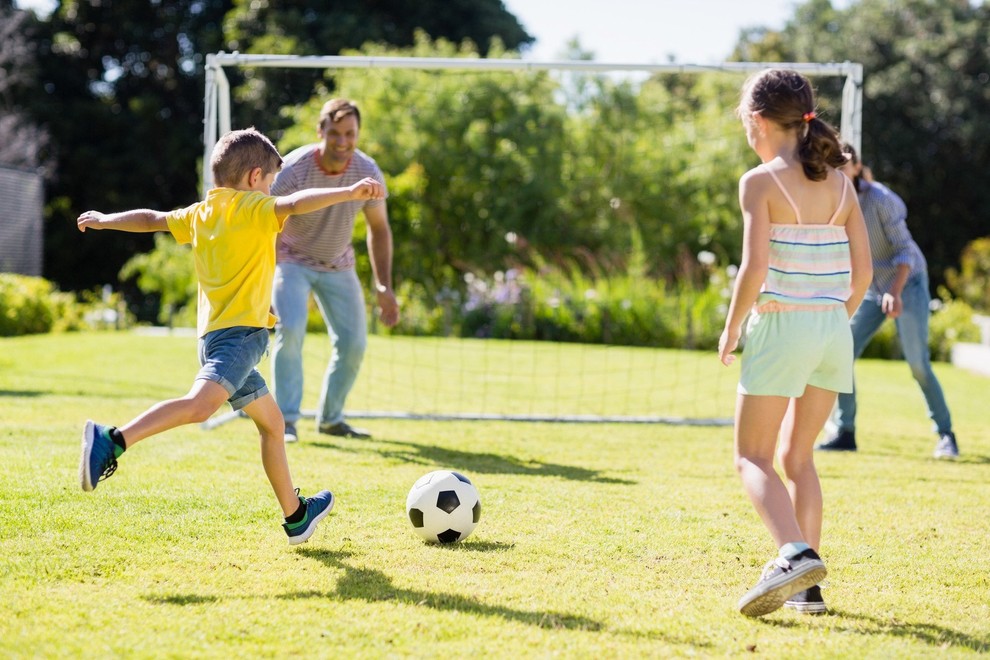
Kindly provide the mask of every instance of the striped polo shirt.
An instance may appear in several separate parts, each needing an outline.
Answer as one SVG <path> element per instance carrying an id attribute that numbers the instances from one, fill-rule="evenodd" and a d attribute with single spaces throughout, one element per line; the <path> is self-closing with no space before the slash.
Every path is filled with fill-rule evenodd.
<path id="1" fill-rule="evenodd" d="M 851 291 L 851 262 L 848 237 L 844 226 L 834 225 L 849 186 L 845 180 L 840 201 L 828 224 L 813 224 L 801 223 L 800 213 L 795 203 L 774 172 L 768 168 L 764 168 L 772 177 L 794 210 L 797 224 L 770 224 L 769 270 L 757 302 L 758 308 L 772 302 L 781 305 L 783 309 L 793 306 L 813 306 L 842 304 L 848 299 Z"/>
<path id="2" fill-rule="evenodd" d="M 355 262 L 352 237 L 357 211 L 385 204 L 385 200 L 358 200 L 335 204 L 316 212 L 291 216 L 279 237 L 277 248 L 277 262 L 294 263 L 322 272 L 349 270 L 354 268 Z M 303 189 L 350 186 L 366 177 L 372 177 L 385 184 L 383 174 L 373 159 L 357 149 L 343 172 L 335 174 L 328 173 L 320 166 L 318 144 L 311 144 L 294 150 L 285 157 L 283 167 L 274 180 L 271 189 L 272 195 L 283 196 Z"/>
<path id="3" fill-rule="evenodd" d="M 924 255 L 910 234 L 906 223 L 907 209 L 902 199 L 884 185 L 874 182 L 861 181 L 861 190 L 858 195 L 868 234 L 873 266 L 873 277 L 868 295 L 879 297 L 889 291 L 895 279 L 898 265 L 907 264 L 912 273 L 927 272 L 927 265 Z"/>

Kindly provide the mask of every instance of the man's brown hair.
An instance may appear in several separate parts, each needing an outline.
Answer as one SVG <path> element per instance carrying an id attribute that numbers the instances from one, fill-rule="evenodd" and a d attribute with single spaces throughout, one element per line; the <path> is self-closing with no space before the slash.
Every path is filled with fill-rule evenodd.
<path id="1" fill-rule="evenodd" d="M 349 115 L 353 115 L 357 122 L 359 128 L 361 124 L 360 110 L 357 105 L 352 101 L 345 99 L 331 99 L 325 103 L 321 111 L 318 125 L 321 130 L 326 128 L 328 123 L 335 123 Z"/>

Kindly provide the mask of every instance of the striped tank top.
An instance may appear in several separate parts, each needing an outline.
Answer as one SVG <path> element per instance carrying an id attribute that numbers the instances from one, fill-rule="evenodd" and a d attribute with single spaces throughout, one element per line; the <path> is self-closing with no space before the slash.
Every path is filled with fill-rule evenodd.
<path id="1" fill-rule="evenodd" d="M 844 227 L 834 224 L 843 205 L 850 182 L 845 181 L 838 206 L 827 224 L 802 224 L 798 207 L 776 174 L 770 168 L 764 168 L 771 176 L 794 211 L 797 224 L 770 224 L 769 269 L 757 303 L 757 311 L 762 312 L 828 308 L 845 302 L 851 294 L 851 263 L 848 237 Z"/>

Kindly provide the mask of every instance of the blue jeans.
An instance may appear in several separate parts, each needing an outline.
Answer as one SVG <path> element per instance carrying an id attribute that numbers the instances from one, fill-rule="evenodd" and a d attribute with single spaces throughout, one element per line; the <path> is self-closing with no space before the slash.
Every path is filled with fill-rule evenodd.
<path id="1" fill-rule="evenodd" d="M 936 432 L 945 433 L 952 431 L 951 417 L 940 385 L 932 369 L 928 344 L 929 332 L 929 304 L 930 300 L 927 272 L 921 271 L 910 274 L 902 293 L 903 312 L 895 321 L 898 335 L 904 356 L 910 367 L 913 376 L 921 388 Z M 854 356 L 859 358 L 886 318 L 880 307 L 880 300 L 871 291 L 850 320 L 854 343 Z M 839 394 L 833 421 L 839 430 L 855 431 L 856 404 L 855 391 L 851 394 Z"/>
<path id="2" fill-rule="evenodd" d="M 297 264 L 281 263 L 276 266 L 273 293 L 273 307 L 279 320 L 275 327 L 275 338 L 272 353 L 273 385 L 275 399 L 287 422 L 295 423 L 301 416 L 300 409 L 303 393 L 303 374 L 302 351 L 307 325 L 309 293 L 314 294 L 328 331 L 332 346 L 332 353 L 324 377 L 317 414 L 317 424 L 333 424 L 343 420 L 344 403 L 356 380 L 367 345 L 367 322 L 363 292 L 355 271 L 321 272 Z"/>
<path id="3" fill-rule="evenodd" d="M 256 366 L 267 351 L 269 339 L 269 332 L 267 328 L 237 326 L 208 332 L 198 340 L 198 354 L 201 368 L 196 378 L 216 382 L 226 389 L 229 396 L 228 401 L 234 410 L 239 410 L 256 400 L 268 394 L 268 388 L 261 374 L 257 371 Z"/>

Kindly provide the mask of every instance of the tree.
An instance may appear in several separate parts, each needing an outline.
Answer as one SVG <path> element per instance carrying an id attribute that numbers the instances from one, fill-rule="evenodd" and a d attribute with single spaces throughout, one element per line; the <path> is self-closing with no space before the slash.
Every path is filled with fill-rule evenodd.
<path id="1" fill-rule="evenodd" d="M 494 35 L 513 46 L 532 42 L 500 0 L 465 0 L 417 3 L 348 1 L 334 4 L 332 12 L 314 0 L 277 3 L 224 0 L 174 0 L 167 2 L 96 2 L 61 0 L 36 34 L 20 31 L 38 52 L 38 72 L 27 85 L 31 100 L 24 113 L 28 120 L 51 136 L 48 148 L 40 150 L 40 157 L 52 160 L 46 209 L 46 275 L 65 289 L 83 289 L 115 280 L 121 266 L 131 255 L 152 249 L 151 236 L 103 231 L 81 240 L 75 229 L 75 217 L 86 208 L 113 210 L 137 207 L 169 209 L 190 203 L 199 197 L 205 54 L 233 50 L 333 54 L 369 40 L 396 40 L 411 44 L 413 29 L 420 26 L 439 35 L 487 44 Z M 239 93 L 265 114 L 259 127 L 277 137 L 280 128 L 279 111 L 283 99 L 309 98 L 313 91 L 312 79 L 296 84 L 264 89 L 269 95 L 253 94 L 258 85 L 245 85 Z M 23 122 L 6 113 L 1 127 L 27 137 Z M 13 48 L 14 40 L 3 39 L 0 48 Z M 5 149 L 13 149 L 16 142 L 8 139 Z M 27 142 L 44 145 L 44 140 L 32 138 Z"/>
<path id="2" fill-rule="evenodd" d="M 396 246 L 394 272 L 425 285 L 429 291 L 455 285 L 463 272 L 501 267 L 515 248 L 505 237 L 512 232 L 539 246 L 559 245 L 563 238 L 581 230 L 563 226 L 565 218 L 555 211 L 566 187 L 560 166 L 564 115 L 551 100 L 556 87 L 547 74 L 484 72 L 437 73 L 393 68 L 370 75 L 361 70 L 341 70 L 335 78 L 336 94 L 359 100 L 362 111 L 361 148 L 374 157 L 387 175 L 396 177 L 388 204 Z M 329 92 L 323 92 L 306 103 L 285 110 L 291 124 L 279 146 L 284 151 L 314 141 L 318 113 Z M 437 57 L 478 57 L 471 44 L 457 45 L 442 39 L 434 42 L 421 32 L 415 47 L 399 49 L 367 44 L 362 52 L 369 55 Z M 493 57 L 504 56 L 504 51 L 494 50 Z M 404 194 L 396 194 L 395 182 Z"/>
<path id="3" fill-rule="evenodd" d="M 52 135 L 52 153 L 58 164 L 49 183 L 46 217 L 46 275 L 65 289 L 83 289 L 117 280 L 117 273 L 128 258 L 153 247 L 151 235 L 116 232 L 94 232 L 81 239 L 74 225 L 78 213 L 91 207 L 111 211 L 140 207 L 171 209 L 191 203 L 199 196 L 198 162 L 202 151 L 203 54 L 221 48 L 221 19 L 231 6 L 229 0 L 177 0 L 170 2 L 91 2 L 64 0 L 54 11 L 38 44 L 42 67 L 36 86 L 32 114 Z"/>
<path id="4" fill-rule="evenodd" d="M 946 272 L 948 286 L 957 297 L 970 305 L 975 310 L 983 314 L 990 314 L 990 236 L 974 240 L 966 246 L 961 256 L 959 269 L 949 268 Z"/>
<path id="5" fill-rule="evenodd" d="M 927 256 L 934 287 L 941 283 L 946 268 L 956 263 L 965 244 L 986 233 L 990 188 L 985 182 L 990 166 L 990 55 L 986 35 L 990 33 L 990 5 L 962 0 L 861 0 L 837 11 L 828 0 L 810 0 L 797 8 L 793 19 L 779 32 L 759 30 L 744 34 L 736 48 L 735 58 L 771 61 L 858 61 L 865 66 L 862 155 L 877 177 L 903 197 L 909 209 L 908 223 L 914 237 Z"/>
<path id="6" fill-rule="evenodd" d="M 248 53 L 265 53 L 303 55 L 337 55 L 346 50 L 360 49 L 367 43 L 406 48 L 414 46 L 419 31 L 434 39 L 443 39 L 457 44 L 468 43 L 483 56 L 487 56 L 497 41 L 499 49 L 519 50 L 535 41 L 522 27 L 514 15 L 507 11 L 502 0 L 453 0 L 410 2 L 402 0 L 340 0 L 329 6 L 320 0 L 293 0 L 289 2 L 273 2 L 269 0 L 235 0 L 235 6 L 227 18 L 224 29 L 228 49 Z M 323 74 L 317 70 L 303 69 L 275 71 L 260 69 L 241 78 L 234 74 L 239 110 L 251 114 L 267 111 L 269 115 L 265 130 L 277 138 L 288 124 L 274 109 L 296 105 L 307 100 L 317 84 L 323 82 Z"/>
<path id="7" fill-rule="evenodd" d="M 519 264 L 536 268 L 548 263 L 590 275 L 628 267 L 631 247 L 640 245 L 645 256 L 642 274 L 670 281 L 698 276 L 695 256 L 702 249 L 714 251 L 727 261 L 736 256 L 740 239 L 736 182 L 752 155 L 733 113 L 741 80 L 738 76 L 659 76 L 641 84 L 615 80 L 610 75 L 562 76 L 540 71 L 374 69 L 343 69 L 334 74 L 335 94 L 359 100 L 362 110 L 361 148 L 374 157 L 390 179 L 389 209 L 396 246 L 394 270 L 401 281 L 413 281 L 432 294 L 463 287 L 465 273 L 490 274 Z M 303 104 L 282 110 L 292 123 L 279 144 L 283 152 L 314 141 L 318 112 L 330 92 L 323 92 Z M 423 33 L 414 47 L 401 49 L 367 45 L 362 54 L 393 57 L 474 58 L 479 54 L 469 45 L 431 40 Z M 490 58 L 504 55 L 493 49 Z"/>
<path id="8" fill-rule="evenodd" d="M 42 28 L 31 12 L 15 10 L 6 2 L 0 4 L 0 105 L 0 164 L 26 169 L 36 169 L 50 164 L 45 156 L 45 148 L 48 142 L 48 133 L 32 119 L 28 113 L 35 81 L 38 74 L 38 60 L 35 38 Z"/>
<path id="9" fill-rule="evenodd" d="M 157 319 L 172 328 L 175 315 L 188 304 L 196 304 L 197 281 L 189 246 L 178 244 L 170 235 L 157 232 L 154 236 L 155 250 L 137 255 L 128 260 L 120 271 L 120 279 L 125 280 L 135 277 L 140 290 L 146 294 L 158 294 L 162 308 Z"/>

